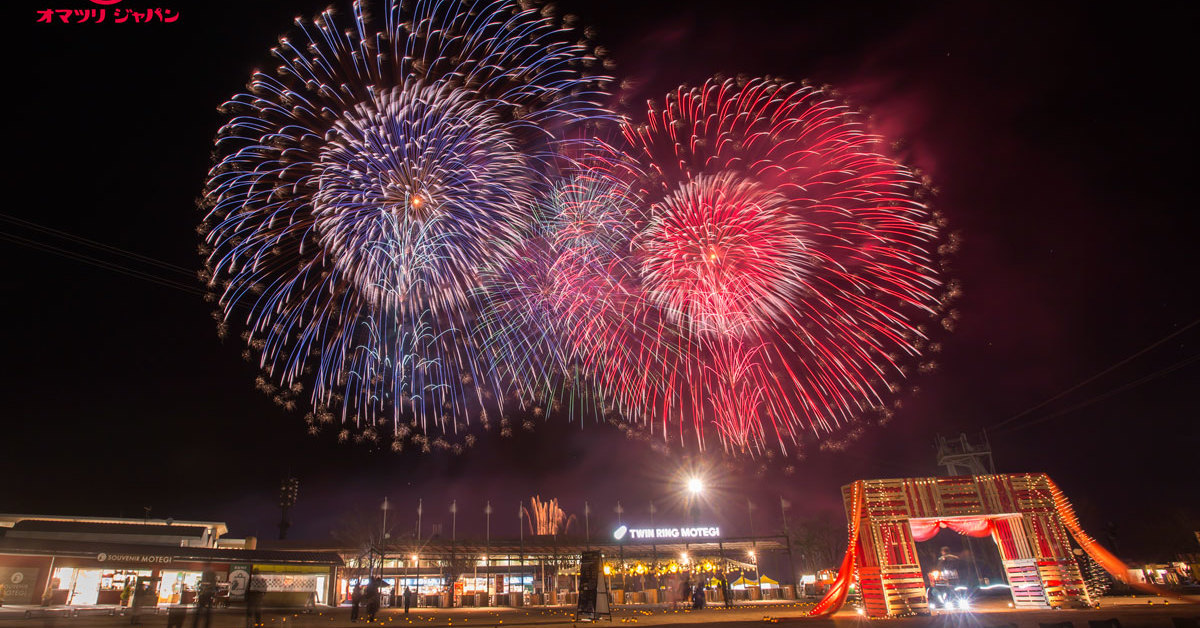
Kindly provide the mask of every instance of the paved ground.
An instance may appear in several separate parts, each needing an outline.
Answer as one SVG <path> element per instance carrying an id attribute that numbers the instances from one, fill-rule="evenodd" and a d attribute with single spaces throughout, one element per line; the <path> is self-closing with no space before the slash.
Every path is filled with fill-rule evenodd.
<path id="1" fill-rule="evenodd" d="M 999 602 L 982 605 L 972 611 L 892 620 L 868 620 L 849 607 L 830 619 L 810 619 L 805 616 L 813 603 L 787 603 L 773 602 L 743 603 L 734 609 L 710 608 L 697 611 L 641 606 L 620 607 L 614 612 L 612 624 L 639 624 L 645 626 L 706 624 L 719 628 L 759 628 L 765 623 L 789 623 L 819 626 L 861 627 L 869 621 L 881 625 L 902 627 L 931 626 L 950 628 L 1038 628 L 1042 623 L 1069 622 L 1076 628 L 1088 628 L 1089 621 L 1115 618 L 1126 628 L 1174 627 L 1173 618 L 1191 618 L 1200 621 L 1200 604 L 1165 603 L 1162 599 L 1142 598 L 1107 599 L 1098 610 L 1016 611 Z M 379 628 L 506 628 L 518 626 L 545 628 L 573 626 L 573 609 L 566 607 L 414 609 L 406 616 L 401 609 L 384 609 L 378 618 Z M 49 609 L 5 606 L 0 611 L 0 628 L 123 628 L 131 624 L 128 617 L 108 614 L 109 609 L 98 609 L 72 614 L 69 608 Z M 349 623 L 349 609 L 342 608 L 299 613 L 268 609 L 264 614 L 265 628 L 346 628 L 362 625 Z M 214 612 L 212 628 L 245 628 L 245 617 L 241 612 L 230 610 Z M 166 628 L 168 621 L 167 609 L 160 609 L 158 613 L 146 615 L 140 624 L 148 628 Z M 190 615 L 182 628 L 193 628 Z"/>

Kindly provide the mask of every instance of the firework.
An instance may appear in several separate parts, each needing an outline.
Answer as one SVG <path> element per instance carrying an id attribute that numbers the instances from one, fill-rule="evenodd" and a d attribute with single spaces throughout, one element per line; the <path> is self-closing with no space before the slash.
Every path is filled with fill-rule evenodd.
<path id="1" fill-rule="evenodd" d="M 608 116 L 597 104 L 607 79 L 586 76 L 604 63 L 550 15 L 506 1 L 389 3 L 378 27 L 361 2 L 355 4 L 346 29 L 329 10 L 310 22 L 297 18 L 297 35 L 284 37 L 272 51 L 279 64 L 277 73 L 254 72 L 246 90 L 221 107 L 227 119 L 217 138 L 217 163 L 210 173 L 204 194 L 206 276 L 220 306 L 219 328 L 238 327 L 265 372 L 262 388 L 292 406 L 302 386 L 310 386 L 311 424 L 339 420 L 358 424 L 368 439 L 388 432 L 429 449 L 428 432 L 456 432 L 461 420 L 504 394 L 492 365 L 482 357 L 476 328 L 481 306 L 481 269 L 522 250 L 550 167 L 566 130 Z"/>
<path id="2" fill-rule="evenodd" d="M 539 496 L 535 496 L 530 499 L 529 507 L 521 506 L 522 511 L 529 524 L 530 534 L 539 535 L 548 535 L 567 534 L 570 525 L 576 520 L 574 515 L 568 516 L 560 506 L 556 498 L 545 501 L 541 500 Z"/>
<path id="3" fill-rule="evenodd" d="M 634 226 L 629 217 L 637 205 L 626 184 L 607 176 L 604 170 L 586 168 L 560 181 L 539 203 L 537 232 L 523 242 L 522 252 L 491 268 L 485 279 L 489 348 L 522 399 L 556 403 L 591 414 L 607 412 L 603 404 L 607 394 L 604 373 L 626 373 L 618 357 L 630 341 L 631 321 L 636 320 L 641 301 L 630 262 L 629 245 Z"/>
<path id="4" fill-rule="evenodd" d="M 944 293 L 937 248 L 942 241 L 936 218 L 921 199 L 925 188 L 916 173 L 885 154 L 880 138 L 870 133 L 863 118 L 825 90 L 770 80 L 714 81 L 670 93 L 662 106 L 651 105 L 644 122 L 623 125 L 627 148 L 613 175 L 631 180 L 643 204 L 630 250 L 643 304 L 624 335 L 638 337 L 640 369 L 656 371 L 655 379 L 627 383 L 607 377 L 607 393 L 632 410 L 631 417 L 667 434 L 690 430 L 702 448 L 710 426 L 726 449 L 754 454 L 796 444 L 802 431 L 827 432 L 870 411 L 884 409 L 897 382 L 906 377 L 909 364 L 923 360 L 928 323 L 942 316 Z"/>

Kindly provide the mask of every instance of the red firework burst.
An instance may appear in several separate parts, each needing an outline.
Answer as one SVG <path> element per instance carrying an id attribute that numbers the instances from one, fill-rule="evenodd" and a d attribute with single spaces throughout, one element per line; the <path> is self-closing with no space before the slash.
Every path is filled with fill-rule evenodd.
<path id="1" fill-rule="evenodd" d="M 711 424 L 726 448 L 756 453 L 776 442 L 786 451 L 806 428 L 823 433 L 872 409 L 882 409 L 912 360 L 922 360 L 927 343 L 925 322 L 942 315 L 944 289 L 936 253 L 941 235 L 931 210 L 921 201 L 925 189 L 916 173 L 884 152 L 880 138 L 869 131 L 863 117 L 826 91 L 777 81 L 715 81 L 671 93 L 662 107 L 651 105 L 644 123 L 624 125 L 629 166 L 621 174 L 638 177 L 643 215 L 631 249 L 644 297 L 634 325 L 637 350 L 622 349 L 636 360 L 607 356 L 609 370 L 632 368 L 655 377 L 600 374 L 610 395 L 639 419 L 668 433 L 690 425 L 703 448 L 705 426 Z"/>

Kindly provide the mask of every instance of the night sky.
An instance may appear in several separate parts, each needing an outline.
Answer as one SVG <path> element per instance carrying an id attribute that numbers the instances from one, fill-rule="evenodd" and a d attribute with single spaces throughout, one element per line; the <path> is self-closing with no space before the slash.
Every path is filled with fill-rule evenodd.
<path id="1" fill-rule="evenodd" d="M 810 450 L 801 462 L 724 464 L 704 515 L 734 532 L 748 532 L 743 494 L 757 502 L 756 531 L 778 527 L 780 494 L 794 503 L 790 516 L 829 515 L 841 521 L 839 487 L 858 478 L 933 475 L 935 435 L 989 429 L 998 472 L 1047 472 L 1068 492 L 1092 532 L 1103 539 L 1110 521 L 1126 557 L 1148 557 L 1183 548 L 1200 517 L 1196 487 L 1196 401 L 1200 332 L 1200 268 L 1195 256 L 1195 108 L 1189 96 L 1192 19 L 1166 10 L 1108 9 L 1094 3 L 667 2 L 655 0 L 567 0 L 558 5 L 593 25 L 642 100 L 716 73 L 780 76 L 834 86 L 873 114 L 878 129 L 903 143 L 909 160 L 934 178 L 936 203 L 964 239 L 952 272 L 964 285 L 959 327 L 945 339 L 940 371 L 912 380 L 919 390 L 887 426 L 872 428 L 841 451 Z M 604 423 L 556 423 L 506 438 L 487 433 L 466 456 L 393 454 L 306 435 L 301 413 L 286 413 L 252 387 L 256 370 L 242 359 L 239 340 L 219 341 L 199 284 L 195 200 L 205 180 L 219 103 L 238 90 L 296 14 L 313 15 L 323 2 L 160 2 L 182 15 L 176 24 L 36 25 L 36 9 L 97 7 L 86 0 L 6 4 L 7 86 L 6 194 L 0 206 L 4 304 L 0 512 L 142 516 L 229 521 L 232 535 L 273 534 L 277 483 L 290 472 L 302 483 L 292 536 L 325 539 L 344 510 L 376 510 L 386 494 L 404 518 L 424 498 L 426 523 L 449 520 L 448 502 L 458 499 L 460 533 L 482 532 L 484 499 L 497 507 L 492 534 L 516 536 L 516 503 L 533 495 L 556 497 L 575 515 L 592 502 L 594 529 L 607 530 L 618 499 L 630 520 L 645 520 L 648 501 L 676 493 L 683 454 L 663 458 Z M 1074 386 L 1136 354 L 1140 355 L 1081 387 Z"/>

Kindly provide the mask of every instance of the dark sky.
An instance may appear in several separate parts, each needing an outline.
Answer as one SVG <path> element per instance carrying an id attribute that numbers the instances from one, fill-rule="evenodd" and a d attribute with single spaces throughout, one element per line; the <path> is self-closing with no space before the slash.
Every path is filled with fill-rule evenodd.
<path id="1" fill-rule="evenodd" d="M 1095 533 L 1113 521 L 1125 555 L 1160 553 L 1200 518 L 1195 492 L 1197 366 L 1200 308 L 1194 187 L 1196 116 L 1189 96 L 1191 19 L 1142 5 L 1102 8 L 1094 3 L 665 2 L 654 0 L 567 0 L 559 6 L 598 27 L 600 40 L 647 98 L 716 73 L 768 74 L 832 84 L 873 113 L 879 129 L 905 143 L 911 161 L 934 177 L 937 204 L 965 240 L 953 273 L 964 285 L 959 329 L 946 339 L 940 371 L 914 380 L 921 389 L 885 428 L 874 428 L 840 452 L 813 451 L 786 475 L 780 463 L 735 465 L 721 475 L 708 514 L 732 529 L 746 529 L 742 494 L 755 499 L 757 529 L 778 526 L 778 495 L 793 501 L 794 515 L 840 513 L 838 487 L 857 478 L 932 474 L 935 435 L 995 428 L 991 433 L 998 471 L 1047 471 L 1066 489 Z M 0 233 L 4 299 L 0 511 L 133 516 L 150 506 L 152 516 L 227 520 L 234 534 L 272 534 L 274 490 L 288 472 L 302 482 L 293 535 L 324 539 L 345 509 L 374 509 L 386 494 L 404 514 L 424 498 L 426 522 L 447 521 L 448 500 L 459 500 L 461 531 L 483 530 L 482 501 L 497 505 L 494 534 L 515 534 L 515 502 L 534 494 L 558 498 L 577 515 L 588 498 L 603 530 L 618 498 L 631 519 L 644 519 L 646 502 L 675 492 L 681 456 L 663 458 L 604 424 L 551 425 L 506 439 L 486 434 L 466 456 L 388 454 L 305 434 L 300 414 L 287 414 L 253 389 L 254 370 L 240 358 L 241 346 L 218 339 L 196 279 L 196 199 L 205 177 L 220 102 L 239 89 L 296 13 L 311 15 L 325 2 L 160 2 L 183 16 L 174 24 L 41 25 L 36 9 L 96 7 L 86 0 L 6 4 L 8 163 Z M 1135 359 L 1004 426 L 996 426 L 1182 329 Z M 55 230 L 149 258 L 140 261 L 42 229 Z M 95 259 L 141 275 L 137 277 L 95 265 Z"/>

